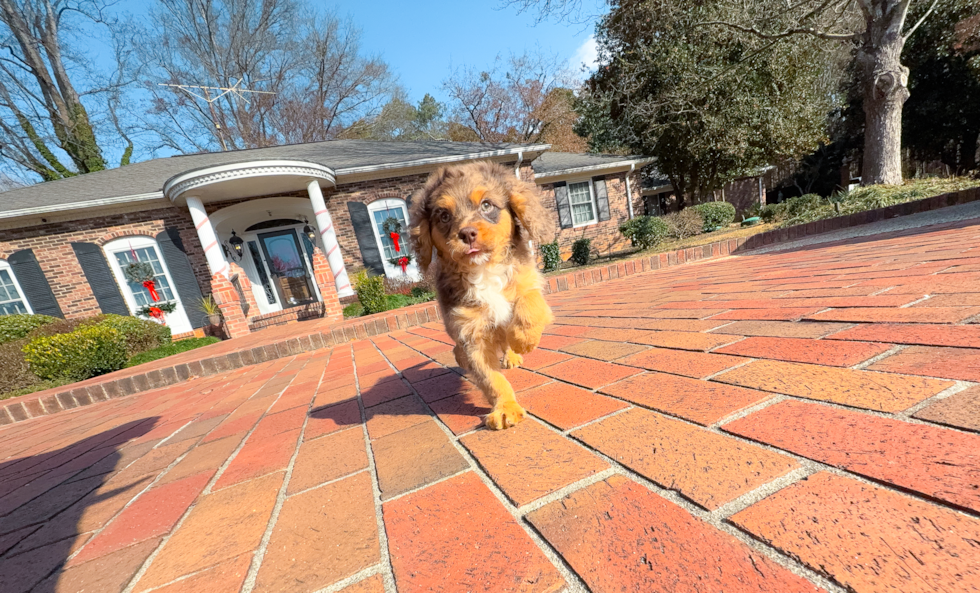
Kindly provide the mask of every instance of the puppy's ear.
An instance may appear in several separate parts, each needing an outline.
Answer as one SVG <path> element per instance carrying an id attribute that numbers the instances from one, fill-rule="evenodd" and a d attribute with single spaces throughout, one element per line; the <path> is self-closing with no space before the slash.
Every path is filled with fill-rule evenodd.
<path id="1" fill-rule="evenodd" d="M 542 204 L 540 193 L 533 184 L 517 179 L 511 178 L 507 184 L 510 210 L 519 221 L 525 232 L 525 239 L 529 239 L 540 245 L 554 232 L 554 221 L 548 215 Z"/>
<path id="2" fill-rule="evenodd" d="M 431 174 L 422 188 L 413 193 L 410 200 L 409 215 L 411 222 L 410 239 L 421 269 L 423 273 L 427 271 L 431 263 L 433 248 L 431 236 L 430 213 L 430 200 L 433 193 L 441 186 L 447 175 L 448 168 L 442 167 Z"/>

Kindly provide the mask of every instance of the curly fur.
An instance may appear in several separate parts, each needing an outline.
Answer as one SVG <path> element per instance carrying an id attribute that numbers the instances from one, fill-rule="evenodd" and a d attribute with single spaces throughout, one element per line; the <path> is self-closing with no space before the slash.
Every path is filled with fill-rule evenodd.
<path id="1" fill-rule="evenodd" d="M 511 171 L 490 161 L 441 168 L 431 174 L 423 188 L 412 195 L 410 237 L 421 268 L 433 276 L 447 331 L 456 342 L 455 354 L 460 365 L 468 370 L 494 408 L 486 419 L 487 426 L 497 429 L 511 426 L 523 420 L 524 411 L 516 402 L 513 390 L 499 369 L 520 366 L 522 356 L 537 347 L 543 329 L 553 318 L 541 292 L 542 281 L 529 242 L 541 242 L 550 224 L 535 186 L 514 177 Z"/>

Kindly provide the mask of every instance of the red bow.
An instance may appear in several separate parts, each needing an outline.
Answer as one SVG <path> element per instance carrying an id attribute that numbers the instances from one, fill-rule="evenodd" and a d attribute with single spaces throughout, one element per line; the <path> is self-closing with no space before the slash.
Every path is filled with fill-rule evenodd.
<path id="1" fill-rule="evenodd" d="M 142 286 L 148 290 L 152 301 L 156 302 L 160 300 L 159 296 L 155 288 L 155 281 L 151 279 L 143 281 Z"/>
<path id="2" fill-rule="evenodd" d="M 400 237 L 398 232 L 390 232 L 389 235 L 394 245 L 395 251 L 398 252 L 400 251 L 399 241 Z"/>
<path id="3" fill-rule="evenodd" d="M 150 316 L 164 322 L 164 314 L 162 310 L 156 307 L 150 307 L 148 312 Z"/>
<path id="4" fill-rule="evenodd" d="M 398 260 L 399 265 L 400 265 L 403 272 L 404 274 L 406 271 L 407 265 L 409 261 L 407 257 L 403 257 Z"/>

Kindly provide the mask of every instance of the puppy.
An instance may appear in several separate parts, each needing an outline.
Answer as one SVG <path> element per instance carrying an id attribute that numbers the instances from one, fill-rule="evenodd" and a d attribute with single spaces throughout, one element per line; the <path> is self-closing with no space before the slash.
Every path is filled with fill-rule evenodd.
<path id="1" fill-rule="evenodd" d="M 491 162 L 478 163 L 441 168 L 430 175 L 424 187 L 412 196 L 410 235 L 414 251 L 423 270 L 428 270 L 434 251 L 437 259 L 433 275 L 446 330 L 456 343 L 454 353 L 458 364 L 469 372 L 492 406 L 484 424 L 494 430 L 511 427 L 523 420 L 526 411 L 517 403 L 512 387 L 499 369 L 519 367 L 523 361 L 522 355 L 531 352 L 539 343 L 544 327 L 554 319 L 541 293 L 543 283 L 528 241 L 538 242 L 551 226 L 535 186 L 515 178 L 513 171 Z"/>

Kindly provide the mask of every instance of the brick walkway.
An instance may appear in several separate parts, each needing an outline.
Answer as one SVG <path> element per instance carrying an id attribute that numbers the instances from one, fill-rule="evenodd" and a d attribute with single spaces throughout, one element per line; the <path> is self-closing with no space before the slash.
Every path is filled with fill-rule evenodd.
<path id="1" fill-rule="evenodd" d="M 549 297 L 558 317 L 539 349 L 508 376 L 532 417 L 515 429 L 497 433 L 478 429 L 487 405 L 455 368 L 448 337 L 435 324 L 289 357 L 0 428 L 0 592 L 386 591 L 742 591 L 980 591 L 980 326 L 969 324 L 980 317 L 980 220 L 759 256 L 748 255 L 643 274 Z"/>

